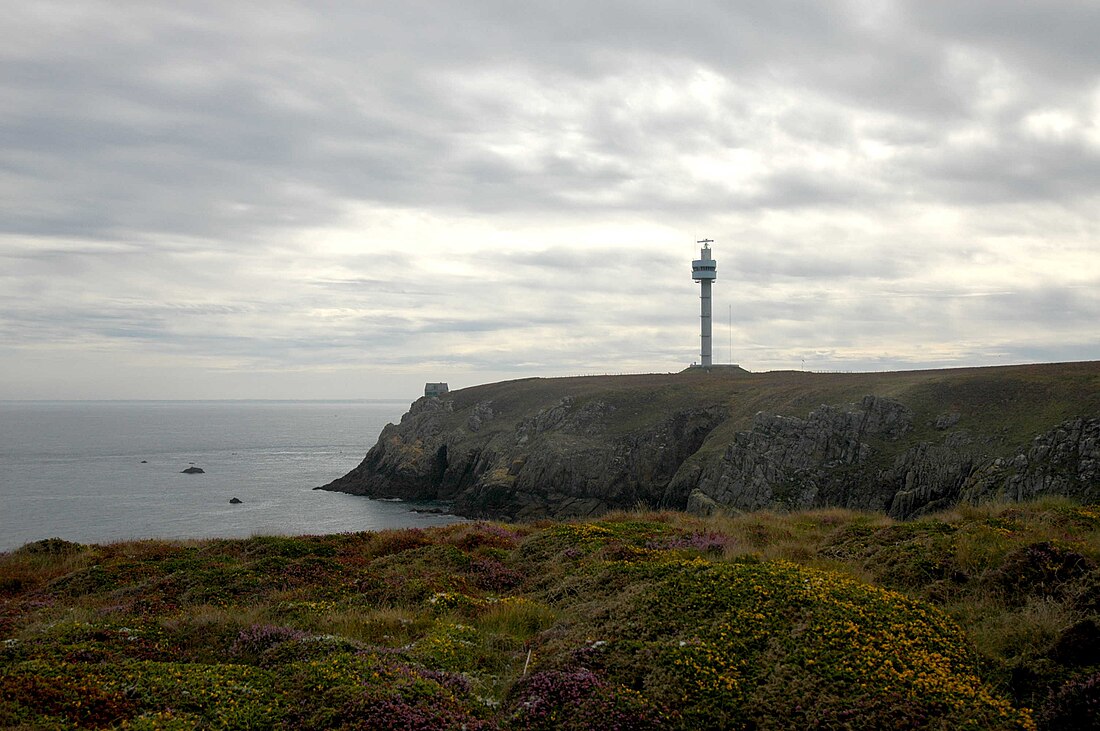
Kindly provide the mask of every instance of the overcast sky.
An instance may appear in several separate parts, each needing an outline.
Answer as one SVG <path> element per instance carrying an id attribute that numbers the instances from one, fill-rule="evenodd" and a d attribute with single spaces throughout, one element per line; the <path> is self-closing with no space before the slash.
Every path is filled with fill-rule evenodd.
<path id="1" fill-rule="evenodd" d="M 427 381 L 449 381 L 452 387 L 536 375 L 678 371 L 699 358 L 698 287 L 689 276 L 698 238 L 715 239 L 715 358 L 755 369 L 874 370 L 1099 359 L 1100 348 L 1100 4 L 1090 0 L 648 2 L 595 0 L 342 3 L 29 0 L 8 5 L 0 29 L 0 398 L 414 398 Z"/>

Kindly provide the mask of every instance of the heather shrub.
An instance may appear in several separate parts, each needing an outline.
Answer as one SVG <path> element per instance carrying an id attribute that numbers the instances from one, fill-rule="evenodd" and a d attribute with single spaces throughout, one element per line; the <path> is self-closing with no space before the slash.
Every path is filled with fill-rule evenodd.
<path id="1" fill-rule="evenodd" d="M 1000 566 L 990 571 L 985 578 L 986 583 L 1000 591 L 1008 603 L 1022 604 L 1029 597 L 1043 597 L 1054 596 L 1072 582 L 1081 579 L 1096 567 L 1093 562 L 1079 553 L 1062 548 L 1050 542 L 1043 541 L 1019 548 L 1006 555 Z"/>
<path id="2" fill-rule="evenodd" d="M 335 658 L 329 663 L 312 663 L 293 666 L 288 680 L 290 685 L 298 690 L 286 715 L 284 725 L 290 728 L 428 730 L 464 728 L 473 731 L 490 729 L 494 726 L 480 716 L 470 696 L 470 685 L 463 676 L 408 665 L 398 661 L 361 656 Z"/>
<path id="3" fill-rule="evenodd" d="M 524 574 L 518 570 L 508 566 L 498 559 L 492 558 L 480 558 L 472 561 L 468 570 L 473 577 L 476 588 L 487 591 L 499 592 L 513 589 L 521 584 L 524 579 Z"/>
<path id="4" fill-rule="evenodd" d="M 1042 728 L 1060 731 L 1100 731 L 1100 672 L 1069 681 L 1056 690 L 1043 705 L 1038 714 L 1038 719 Z"/>
<path id="5" fill-rule="evenodd" d="M 640 693 L 621 687 L 617 687 L 601 679 L 589 669 L 577 668 L 569 670 L 539 672 L 523 679 L 514 686 L 507 703 L 503 724 L 506 728 L 536 731 L 602 729 L 609 731 L 662 728 L 662 714 L 648 704 Z"/>
<path id="6" fill-rule="evenodd" d="M 305 632 L 288 627 L 273 625 L 260 625 L 254 624 L 240 631 L 229 650 L 229 655 L 240 660 L 257 663 L 265 652 L 279 644 L 290 641 L 303 639 L 308 636 Z"/>
<path id="7" fill-rule="evenodd" d="M 655 551 L 686 550 L 712 555 L 722 555 L 727 549 L 736 543 L 733 539 L 723 534 L 711 531 L 712 532 L 670 536 L 644 542 L 645 548 Z"/>

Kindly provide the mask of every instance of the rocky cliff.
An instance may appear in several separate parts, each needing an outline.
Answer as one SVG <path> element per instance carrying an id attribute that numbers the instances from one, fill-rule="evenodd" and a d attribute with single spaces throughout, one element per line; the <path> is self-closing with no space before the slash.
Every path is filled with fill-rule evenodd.
<path id="1" fill-rule="evenodd" d="M 716 510 L 795 509 L 824 506 L 882 510 L 896 517 L 910 517 L 947 507 L 959 501 L 1020 500 L 1048 493 L 1100 503 L 1100 362 L 876 374 L 749 373 L 738 370 L 692 371 L 663 375 L 560 379 L 528 379 L 459 390 L 440 398 L 419 398 L 398 425 L 388 425 L 358 468 L 324 488 L 377 497 L 452 501 L 456 512 L 469 516 L 521 519 L 596 515 L 614 508 L 642 505 L 708 512 Z"/>

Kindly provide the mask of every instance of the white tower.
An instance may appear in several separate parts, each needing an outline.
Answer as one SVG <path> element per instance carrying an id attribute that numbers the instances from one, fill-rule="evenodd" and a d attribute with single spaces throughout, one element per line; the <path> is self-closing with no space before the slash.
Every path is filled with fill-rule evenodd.
<path id="1" fill-rule="evenodd" d="M 692 261 L 692 276 L 695 281 L 699 281 L 701 285 L 701 365 L 707 367 L 712 365 L 711 307 L 711 284 L 716 278 L 716 262 L 711 255 L 710 245 L 714 240 L 705 239 L 697 242 L 703 245 L 701 250 L 700 259 Z"/>

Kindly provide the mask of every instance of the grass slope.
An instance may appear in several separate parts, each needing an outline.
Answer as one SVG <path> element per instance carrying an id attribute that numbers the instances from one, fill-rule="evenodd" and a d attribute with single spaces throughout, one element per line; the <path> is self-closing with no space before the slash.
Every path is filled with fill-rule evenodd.
<path id="1" fill-rule="evenodd" d="M 618 513 L 597 522 L 504 525 L 481 522 L 440 528 L 291 538 L 79 545 L 52 539 L 0 555 L 0 726 L 11 728 L 277 728 L 466 729 L 590 728 L 1053 729 L 1096 728 L 1100 701 L 1100 508 L 1050 502 L 971 509 L 906 523 L 840 510 L 699 519 L 676 513 Z"/>

